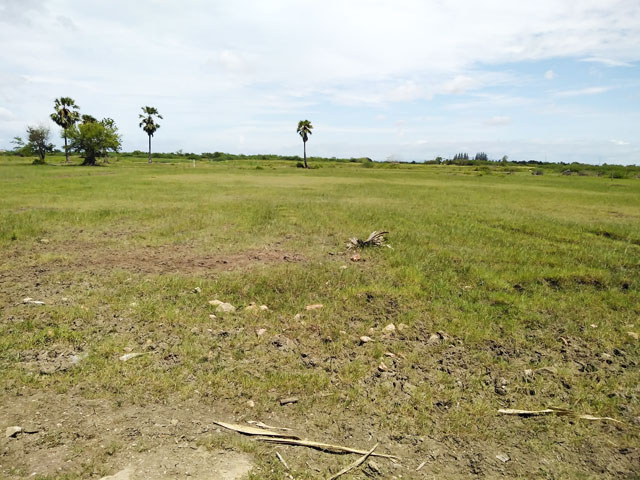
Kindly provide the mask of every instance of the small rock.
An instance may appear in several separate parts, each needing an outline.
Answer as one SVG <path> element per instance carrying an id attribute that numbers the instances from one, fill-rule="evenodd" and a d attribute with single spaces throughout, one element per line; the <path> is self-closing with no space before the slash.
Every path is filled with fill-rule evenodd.
<path id="1" fill-rule="evenodd" d="M 18 426 L 11 426 L 6 428 L 5 435 L 6 438 L 12 438 L 16 436 L 17 436 L 17 434 L 22 432 L 22 427 Z"/>
<path id="2" fill-rule="evenodd" d="M 49 240 L 45 238 L 43 238 L 38 241 L 43 244 L 48 244 L 49 242 Z"/>
<path id="3" fill-rule="evenodd" d="M 209 314 L 209 319 L 213 320 L 217 319 L 217 316 L 214 314 Z"/>
<path id="4" fill-rule="evenodd" d="M 255 408 L 255 402 L 252 400 L 248 400 L 246 403 L 247 407 L 251 408 Z"/>
<path id="5" fill-rule="evenodd" d="M 300 315 L 299 313 L 295 315 L 293 319 L 294 321 L 298 321 L 302 319 L 301 314 Z"/>
<path id="6" fill-rule="evenodd" d="M 61 301 L 66 303 L 67 302 L 70 300 L 66 297 L 63 297 L 62 296 Z"/>
<path id="7" fill-rule="evenodd" d="M 360 254 L 357 253 L 350 257 L 350 260 L 353 262 L 357 262 L 361 260 L 361 258 Z"/>
<path id="8" fill-rule="evenodd" d="M 195 335 L 200 333 L 200 331 L 198 327 L 194 327 L 191 329 L 191 333 Z"/>
<path id="9" fill-rule="evenodd" d="M 409 326 L 404 323 L 400 323 L 397 328 L 400 333 L 406 332 L 405 331 L 409 328 L 407 327 Z"/>
<path id="10" fill-rule="evenodd" d="M 297 403 L 299 400 L 299 398 L 297 397 L 287 397 L 279 400 L 280 405 L 283 406 L 289 404 Z"/>
<path id="11" fill-rule="evenodd" d="M 360 344 L 365 344 L 373 341 L 374 340 L 370 337 L 366 336 L 362 336 L 358 339 L 360 340 Z"/>
<path id="12" fill-rule="evenodd" d="M 385 372 L 389 370 L 388 366 L 383 362 L 381 362 L 378 367 L 378 370 L 381 372 Z"/>
<path id="13" fill-rule="evenodd" d="M 500 377 L 495 380 L 495 393 L 499 395 L 506 395 L 508 392 L 506 387 L 508 383 L 508 382 L 504 377 Z"/>
<path id="14" fill-rule="evenodd" d="M 201 288 L 199 287 L 195 287 L 193 291 L 193 292 L 197 294 L 201 293 Z"/>
<path id="15" fill-rule="evenodd" d="M 274 336 L 271 343 L 280 350 L 285 351 L 290 351 L 296 349 L 296 343 L 289 338 L 283 335 L 278 334 Z"/>
<path id="16" fill-rule="evenodd" d="M 598 327 L 598 325 L 596 324 L 591 324 L 590 327 L 594 329 Z"/>
<path id="17" fill-rule="evenodd" d="M 612 358 L 612 356 L 610 354 L 606 353 L 601 353 L 600 355 L 601 359 L 606 360 L 608 360 Z"/>
<path id="18" fill-rule="evenodd" d="M 222 304 L 225 303 L 219 300 L 215 299 L 216 300 L 212 300 L 208 301 L 209 304 L 213 306 L 217 306 Z"/>
<path id="19" fill-rule="evenodd" d="M 396 355 L 394 353 L 390 352 L 386 352 L 383 354 L 387 357 L 392 358 L 396 358 Z"/>
<path id="20" fill-rule="evenodd" d="M 383 328 L 383 332 L 386 333 L 394 333 L 396 330 L 396 328 L 394 324 L 392 323 L 389 324 Z"/>
<path id="21" fill-rule="evenodd" d="M 510 459 L 509 455 L 502 453 L 497 455 L 496 454 L 496 458 L 502 462 L 505 463 L 509 461 L 510 461 Z"/>
<path id="22" fill-rule="evenodd" d="M 440 336 L 434 333 L 435 334 L 431 334 L 427 340 L 427 344 L 430 345 L 434 345 L 440 343 Z"/>
<path id="23" fill-rule="evenodd" d="M 627 333 L 629 337 L 633 338 L 634 340 L 638 340 L 640 337 L 638 333 L 632 331 L 628 331 Z"/>
<path id="24" fill-rule="evenodd" d="M 529 377 L 533 375 L 533 370 L 531 369 L 525 369 L 524 372 L 525 377 Z"/>
<path id="25" fill-rule="evenodd" d="M 265 334 L 267 330 L 265 328 L 261 328 L 256 330 L 256 334 L 257 336 L 261 336 Z"/>
<path id="26" fill-rule="evenodd" d="M 348 268 L 348 267 L 347 265 L 343 265 L 339 267 L 341 268 L 340 269 L 344 270 Z"/>
<path id="27" fill-rule="evenodd" d="M 323 304 L 311 304 L 313 305 L 308 305 L 305 307 L 307 311 L 315 310 L 323 308 Z"/>
<path id="28" fill-rule="evenodd" d="M 173 418 L 174 419 L 171 419 L 170 423 L 172 426 L 176 426 L 180 423 L 179 422 L 177 419 Z"/>
<path id="29" fill-rule="evenodd" d="M 217 306 L 216 311 L 217 312 L 228 313 L 232 313 L 236 311 L 236 309 L 232 304 L 228 303 L 222 303 Z"/>
<path id="30" fill-rule="evenodd" d="M 268 306 L 264 305 L 260 305 L 259 308 L 259 310 L 263 311 L 267 311 L 269 310 Z"/>

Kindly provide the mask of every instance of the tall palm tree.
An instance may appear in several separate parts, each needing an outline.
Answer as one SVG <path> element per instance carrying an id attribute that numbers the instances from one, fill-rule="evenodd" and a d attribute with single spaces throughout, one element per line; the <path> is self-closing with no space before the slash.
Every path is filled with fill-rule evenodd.
<path id="1" fill-rule="evenodd" d="M 151 154 L 151 138 L 160 126 L 156 121 L 155 118 L 162 119 L 164 118 L 159 114 L 158 110 L 154 107 L 144 106 L 146 107 L 142 107 L 143 114 L 138 115 L 140 119 L 142 119 L 139 125 L 148 135 L 149 141 L 149 150 L 148 163 L 152 163 Z"/>
<path id="2" fill-rule="evenodd" d="M 69 128 L 73 127 L 80 118 L 79 107 L 71 97 L 61 97 L 54 100 L 54 112 L 49 116 L 55 123 L 63 129 L 63 135 L 65 146 L 66 163 L 69 163 L 69 156 L 67 138 L 67 132 Z"/>
<path id="3" fill-rule="evenodd" d="M 305 168 L 308 168 L 306 156 L 306 143 L 308 139 L 308 136 L 312 134 L 313 126 L 309 120 L 301 120 L 298 124 L 297 129 L 297 133 L 302 137 L 304 149 L 304 164 Z"/>

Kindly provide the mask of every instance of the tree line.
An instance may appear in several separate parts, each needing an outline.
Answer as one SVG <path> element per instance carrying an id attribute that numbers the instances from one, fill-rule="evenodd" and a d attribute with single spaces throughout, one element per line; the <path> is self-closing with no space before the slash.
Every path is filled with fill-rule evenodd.
<path id="1" fill-rule="evenodd" d="M 80 113 L 80 108 L 72 97 L 61 97 L 54 100 L 54 111 L 50 116 L 51 120 L 62 129 L 61 136 L 64 140 L 65 163 L 69 163 L 69 153 L 74 152 L 80 155 L 83 159 L 82 165 L 96 165 L 99 159 L 106 160 L 110 152 L 116 153 L 120 151 L 122 144 L 122 139 L 114 120 L 107 117 L 99 121 L 91 115 Z M 19 135 L 12 140 L 14 147 L 14 152 L 29 155 L 34 155 L 38 158 L 33 163 L 40 164 L 45 163 L 46 154 L 53 152 L 55 147 L 50 140 L 50 129 L 44 125 L 27 127 L 27 139 L 26 143 Z M 144 106 L 139 117 L 140 121 L 139 126 L 148 136 L 148 163 L 152 163 L 152 149 L 151 140 L 155 133 L 161 127 L 157 119 L 163 119 L 156 107 Z M 309 120 L 301 120 L 296 128 L 303 141 L 304 159 L 304 168 L 308 168 L 306 152 L 306 143 L 312 132 L 313 126 Z"/>
<path id="2" fill-rule="evenodd" d="M 96 165 L 99 159 L 107 160 L 110 152 L 115 153 L 121 151 L 122 139 L 114 120 L 107 117 L 100 120 L 90 114 L 80 114 L 80 108 L 71 97 L 61 97 L 54 100 L 54 111 L 50 116 L 51 120 L 62 129 L 61 136 L 64 140 L 65 163 L 69 163 L 69 155 L 72 151 L 80 155 L 83 159 L 82 165 Z M 28 126 L 26 131 L 27 135 L 26 142 L 18 135 L 12 141 L 15 152 L 38 157 L 33 163 L 40 164 L 45 163 L 46 154 L 53 152 L 55 147 L 50 140 L 51 133 L 49 127 L 41 126 Z M 155 107 L 145 106 L 139 116 L 141 120 L 139 125 L 148 136 L 149 140 L 148 162 L 151 163 L 151 138 L 160 126 L 156 120 L 163 118 Z"/>

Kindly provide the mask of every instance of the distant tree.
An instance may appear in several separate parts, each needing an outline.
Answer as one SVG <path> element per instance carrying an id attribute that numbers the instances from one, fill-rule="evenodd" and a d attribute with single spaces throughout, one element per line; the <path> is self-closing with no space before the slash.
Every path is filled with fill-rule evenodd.
<path id="1" fill-rule="evenodd" d="M 109 151 L 115 152 L 119 151 L 121 144 L 121 139 L 117 128 L 113 119 L 106 118 L 98 122 L 92 116 L 87 116 L 86 120 L 69 130 L 69 136 L 71 143 L 71 149 L 81 154 L 84 159 L 82 165 L 87 165 L 91 166 L 96 165 L 99 158 L 107 159 Z"/>
<path id="2" fill-rule="evenodd" d="M 503 164 L 507 164 L 508 158 L 508 156 L 506 155 L 504 155 L 501 160 Z"/>
<path id="3" fill-rule="evenodd" d="M 139 126 L 147 133 L 149 141 L 148 163 L 152 163 L 151 154 L 151 138 L 160 126 L 156 121 L 156 118 L 163 119 L 163 117 L 159 114 L 158 110 L 154 107 L 144 106 L 146 107 L 142 107 L 143 114 L 140 114 L 139 117 L 141 120 Z"/>
<path id="4" fill-rule="evenodd" d="M 465 160 L 469 160 L 469 157 L 468 153 L 459 153 L 455 155 L 454 154 L 453 160 L 456 161 Z"/>
<path id="5" fill-rule="evenodd" d="M 304 155 L 304 168 L 308 168 L 306 156 L 306 143 L 308 140 L 308 136 L 312 134 L 313 126 L 309 120 L 301 120 L 298 124 L 297 129 L 297 133 L 301 136 L 303 141 Z"/>
<path id="6" fill-rule="evenodd" d="M 12 151 L 16 154 L 21 155 L 24 150 L 25 146 L 25 144 L 21 136 L 15 136 L 11 141 L 11 142 L 14 146 Z"/>
<path id="7" fill-rule="evenodd" d="M 54 106 L 54 112 L 49 116 L 56 124 L 62 128 L 62 137 L 64 138 L 66 163 L 69 163 L 69 158 L 67 138 L 68 138 L 67 130 L 74 126 L 79 119 L 79 107 L 71 97 L 62 97 L 55 99 Z"/>
<path id="8" fill-rule="evenodd" d="M 33 155 L 37 155 L 39 157 L 32 163 L 37 164 L 44 164 L 46 153 L 52 152 L 55 148 L 54 145 L 49 142 L 50 130 L 44 126 L 28 126 L 27 128 L 28 142 L 25 147 L 26 152 Z"/>
<path id="9" fill-rule="evenodd" d="M 443 158 L 440 156 L 439 156 L 435 158 L 435 162 L 438 164 L 441 164 L 443 162 Z"/>
<path id="10" fill-rule="evenodd" d="M 484 161 L 488 161 L 488 156 L 487 154 L 483 152 L 476 153 L 475 160 Z"/>

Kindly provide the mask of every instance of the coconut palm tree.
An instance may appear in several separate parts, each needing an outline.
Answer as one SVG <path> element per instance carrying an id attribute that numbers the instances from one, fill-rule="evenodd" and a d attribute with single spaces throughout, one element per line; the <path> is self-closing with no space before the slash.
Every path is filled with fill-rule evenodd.
<path id="1" fill-rule="evenodd" d="M 144 106 L 146 107 L 142 107 L 143 114 L 138 115 L 140 119 L 142 119 L 139 125 L 148 135 L 149 141 L 149 152 L 148 163 L 152 163 L 151 156 L 151 138 L 159 127 L 161 126 L 156 122 L 156 118 L 163 119 L 163 117 L 159 114 L 158 110 L 154 107 Z"/>
<path id="2" fill-rule="evenodd" d="M 54 100 L 54 112 L 49 116 L 55 123 L 63 129 L 63 135 L 65 146 L 66 163 L 69 163 L 69 156 L 67 138 L 68 137 L 67 132 L 69 128 L 73 127 L 80 118 L 79 107 L 71 97 L 61 97 Z"/>
<path id="3" fill-rule="evenodd" d="M 302 137 L 304 149 L 304 164 L 305 168 L 308 168 L 306 156 L 306 143 L 308 139 L 308 136 L 312 134 L 313 126 L 309 120 L 301 120 L 298 124 L 297 129 L 297 133 Z"/>

